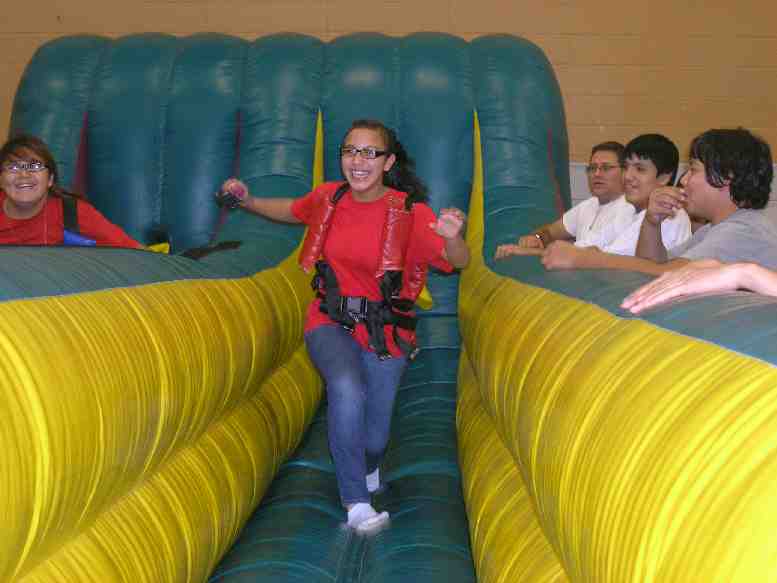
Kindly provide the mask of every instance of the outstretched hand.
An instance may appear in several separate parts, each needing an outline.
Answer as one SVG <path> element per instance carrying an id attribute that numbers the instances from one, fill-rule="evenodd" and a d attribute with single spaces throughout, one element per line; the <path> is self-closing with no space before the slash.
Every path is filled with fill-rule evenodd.
<path id="1" fill-rule="evenodd" d="M 623 300 L 621 307 L 635 314 L 677 298 L 699 294 L 732 291 L 738 288 L 731 266 L 727 266 L 718 261 L 709 259 L 690 262 L 685 267 L 667 272 L 650 282 L 642 286 L 633 292 Z"/>
<path id="2" fill-rule="evenodd" d="M 497 247 L 494 258 L 498 260 L 514 255 L 520 255 L 525 256 L 530 255 L 539 256 L 544 253 L 544 249 L 540 247 L 529 247 L 518 244 L 502 244 Z"/>
<path id="3" fill-rule="evenodd" d="M 242 206 L 248 197 L 248 190 L 245 184 L 237 178 L 230 178 L 224 182 L 219 190 L 216 194 L 217 202 L 221 205 L 227 208 L 232 209 Z"/>
<path id="4" fill-rule="evenodd" d="M 430 227 L 439 235 L 446 239 L 452 239 L 462 234 L 466 220 L 466 216 L 464 212 L 456 208 L 441 208 L 437 221 L 430 223 Z"/>

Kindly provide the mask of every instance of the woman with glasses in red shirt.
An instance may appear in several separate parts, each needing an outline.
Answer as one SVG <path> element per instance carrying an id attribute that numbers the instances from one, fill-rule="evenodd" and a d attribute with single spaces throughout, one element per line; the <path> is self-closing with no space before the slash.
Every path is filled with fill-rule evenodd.
<path id="1" fill-rule="evenodd" d="M 56 163 L 46 144 L 36 136 L 19 135 L 6 142 L 0 150 L 0 245 L 90 245 L 141 248 L 141 244 L 130 237 L 119 227 L 110 222 L 91 205 L 78 195 L 66 192 L 57 184 L 58 173 Z"/>
<path id="2" fill-rule="evenodd" d="M 380 487 L 379 465 L 388 443 L 393 405 L 402 374 L 416 352 L 413 305 L 425 283 L 429 264 L 445 272 L 466 266 L 470 256 L 462 235 L 465 216 L 458 208 L 441 209 L 439 219 L 426 203 L 426 189 L 414 173 L 413 164 L 393 132 L 377 120 L 354 121 L 340 146 L 341 170 L 345 181 L 326 183 L 299 199 L 251 197 L 245 184 L 235 178 L 225 181 L 220 195 L 225 203 L 279 221 L 309 225 L 299 262 L 306 270 L 316 266 L 317 297 L 309 308 L 305 325 L 305 340 L 309 355 L 325 381 L 328 399 L 328 435 L 342 504 L 347 511 L 347 524 L 359 532 L 370 532 L 387 524 L 388 512 L 377 512 L 371 503 L 371 494 Z"/>

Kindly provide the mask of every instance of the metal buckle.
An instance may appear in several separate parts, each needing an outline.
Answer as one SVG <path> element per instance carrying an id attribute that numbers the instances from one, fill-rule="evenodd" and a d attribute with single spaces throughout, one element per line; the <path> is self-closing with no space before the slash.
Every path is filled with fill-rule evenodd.
<path id="1" fill-rule="evenodd" d="M 340 302 L 340 306 L 341 312 L 347 313 L 350 317 L 356 321 L 361 321 L 366 318 L 367 308 L 367 297 L 342 296 Z"/>

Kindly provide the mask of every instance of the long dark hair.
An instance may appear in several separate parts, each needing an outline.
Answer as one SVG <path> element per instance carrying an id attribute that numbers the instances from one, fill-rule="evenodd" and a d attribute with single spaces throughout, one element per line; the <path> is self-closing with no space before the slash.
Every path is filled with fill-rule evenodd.
<path id="1" fill-rule="evenodd" d="M 15 135 L 6 142 L 0 149 L 0 167 L 13 158 L 17 158 L 22 159 L 27 157 L 27 152 L 31 152 L 43 162 L 48 170 L 49 174 L 52 179 L 52 185 L 48 193 L 50 195 L 60 197 L 68 196 L 78 198 L 85 198 L 81 195 L 67 191 L 58 185 L 58 177 L 59 177 L 57 164 L 50 150 L 43 140 L 33 135 L 20 133 Z"/>
<path id="2" fill-rule="evenodd" d="M 406 203 L 408 207 L 417 202 L 425 203 L 428 201 L 427 188 L 415 173 L 415 163 L 409 156 L 396 136 L 395 132 L 378 120 L 370 119 L 359 119 L 354 121 L 344 137 L 343 143 L 345 143 L 349 134 L 355 129 L 366 129 L 375 131 L 381 134 L 386 145 L 387 155 L 394 154 L 396 159 L 390 170 L 383 173 L 383 184 L 396 190 L 407 193 Z"/>

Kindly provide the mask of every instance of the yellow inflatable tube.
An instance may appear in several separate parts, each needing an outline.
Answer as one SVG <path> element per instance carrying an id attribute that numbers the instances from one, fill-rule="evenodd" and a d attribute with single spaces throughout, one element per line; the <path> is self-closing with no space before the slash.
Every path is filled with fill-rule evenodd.
<path id="1" fill-rule="evenodd" d="M 0 410 L 0 515 L 3 526 L 0 581 L 132 581 L 138 583 L 204 580 L 260 500 L 280 464 L 297 445 L 322 396 L 320 382 L 301 345 L 303 315 L 310 297 L 308 279 L 290 258 L 279 267 L 239 280 L 193 280 L 0 304 L 0 400 L 7 405 Z"/>

